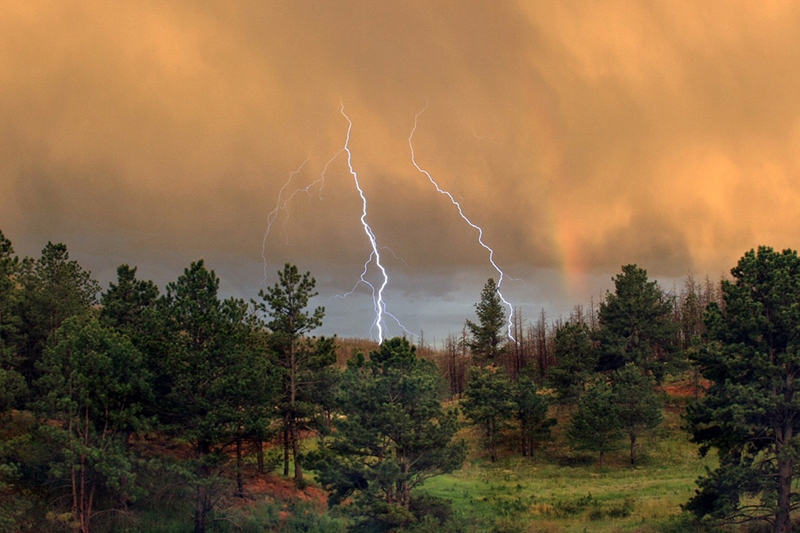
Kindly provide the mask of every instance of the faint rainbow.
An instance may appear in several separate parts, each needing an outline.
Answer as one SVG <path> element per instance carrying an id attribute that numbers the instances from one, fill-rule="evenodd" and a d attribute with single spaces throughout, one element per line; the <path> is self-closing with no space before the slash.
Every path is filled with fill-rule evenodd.
<path id="1" fill-rule="evenodd" d="M 549 227 L 547 233 L 552 248 L 563 291 L 576 303 L 588 295 L 587 279 L 588 275 L 584 223 L 566 202 L 569 189 L 581 181 L 572 179 L 570 166 L 565 156 L 566 128 L 559 113 L 559 103 L 555 93 L 533 67 L 534 62 L 523 68 L 521 75 L 522 101 L 527 129 L 525 143 L 536 156 L 532 160 L 532 172 L 542 184 L 545 220 Z"/>

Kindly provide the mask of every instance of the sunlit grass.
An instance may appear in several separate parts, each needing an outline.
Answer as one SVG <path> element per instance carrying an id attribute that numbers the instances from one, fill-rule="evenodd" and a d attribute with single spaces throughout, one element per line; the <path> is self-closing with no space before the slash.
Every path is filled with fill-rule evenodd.
<path id="1" fill-rule="evenodd" d="M 694 494 L 696 478 L 704 472 L 705 465 L 713 466 L 713 459 L 700 457 L 696 448 L 679 428 L 680 420 L 677 412 L 669 412 L 659 434 L 643 439 L 639 454 L 639 465 L 630 467 L 627 450 L 623 448 L 607 457 L 605 468 L 599 468 L 596 457 L 572 455 L 560 435 L 535 457 L 526 459 L 510 453 L 495 464 L 491 464 L 481 455 L 472 458 L 461 471 L 431 479 L 425 485 L 424 492 L 451 500 L 455 511 L 466 518 L 477 529 L 490 530 L 500 523 L 500 529 L 523 531 L 577 533 L 585 531 L 599 532 L 658 531 L 657 526 L 681 512 L 680 506 Z"/>

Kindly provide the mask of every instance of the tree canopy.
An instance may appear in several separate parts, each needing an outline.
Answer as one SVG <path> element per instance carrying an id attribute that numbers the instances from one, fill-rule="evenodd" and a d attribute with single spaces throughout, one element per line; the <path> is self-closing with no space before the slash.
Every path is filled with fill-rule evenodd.
<path id="1" fill-rule="evenodd" d="M 738 522 L 760 519 L 771 523 L 774 533 L 784 533 L 791 530 L 791 512 L 799 506 L 800 500 L 792 488 L 797 478 L 796 460 L 800 422 L 800 260 L 794 250 L 778 252 L 767 246 L 746 253 L 732 270 L 733 280 L 722 282 L 723 305 L 711 304 L 706 312 L 705 321 L 709 342 L 695 357 L 701 373 L 711 384 L 706 394 L 688 408 L 686 418 L 688 427 L 703 453 L 715 448 L 719 457 L 719 467 L 699 480 L 699 490 L 686 507 L 697 515 Z"/>
<path id="2" fill-rule="evenodd" d="M 605 301 L 600 304 L 598 316 L 599 326 L 593 337 L 598 343 L 599 357 L 598 370 L 611 371 L 623 368 L 630 361 L 661 380 L 667 371 L 668 366 L 676 351 L 676 327 L 672 319 L 673 302 L 659 287 L 655 281 L 649 281 L 646 270 L 632 264 L 623 266 L 621 273 L 614 277 L 615 291 L 607 293 Z"/>
<path id="3" fill-rule="evenodd" d="M 337 399 L 341 414 L 336 431 L 326 445 L 325 452 L 317 464 L 318 478 L 331 492 L 331 503 L 338 503 L 350 497 L 354 497 L 361 516 L 377 523 L 375 527 L 387 529 L 407 524 L 417 519 L 412 512 L 415 489 L 430 477 L 450 472 L 461 467 L 466 455 L 465 443 L 453 439 L 459 427 L 456 410 L 444 410 L 439 398 L 441 377 L 434 364 L 417 356 L 414 348 L 402 337 L 383 341 L 379 350 L 371 352 L 368 361 L 359 355 L 349 361 Z"/>

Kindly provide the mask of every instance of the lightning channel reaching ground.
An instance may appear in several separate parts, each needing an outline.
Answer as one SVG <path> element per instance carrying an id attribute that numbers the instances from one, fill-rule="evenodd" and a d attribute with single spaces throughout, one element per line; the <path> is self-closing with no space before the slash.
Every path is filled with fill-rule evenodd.
<path id="1" fill-rule="evenodd" d="M 347 163 L 350 173 L 353 177 L 356 188 L 362 201 L 362 212 L 360 220 L 373 250 L 365 265 L 360 280 L 372 287 L 374 308 L 376 316 L 373 326 L 377 329 L 379 343 L 383 343 L 383 337 L 385 304 L 383 298 L 383 292 L 388 282 L 388 275 L 381 262 L 380 250 L 374 233 L 367 221 L 367 200 L 359 181 L 358 176 L 352 164 L 352 154 L 349 145 L 353 123 L 345 112 L 343 103 L 340 103 L 340 111 L 347 121 L 348 125 L 344 149 L 347 153 Z M 365 278 L 369 265 L 373 260 L 381 273 L 382 281 L 377 288 Z"/>
<path id="2" fill-rule="evenodd" d="M 424 174 L 439 193 L 448 197 L 452 204 L 456 207 L 461 218 L 478 233 L 478 244 L 488 251 L 489 261 L 492 266 L 497 272 L 499 276 L 497 284 L 497 294 L 501 301 L 508 307 L 509 311 L 507 329 L 507 335 L 510 340 L 516 343 L 517 342 L 513 335 L 513 307 L 509 301 L 504 297 L 501 291 L 501 285 L 505 277 L 503 270 L 498 266 L 494 260 L 494 250 L 485 243 L 483 239 L 483 232 L 482 228 L 471 221 L 464 213 L 461 204 L 447 191 L 442 189 L 427 170 L 425 170 L 419 166 L 416 160 L 415 153 L 412 140 L 418 125 L 419 118 L 428 108 L 427 101 L 425 107 L 415 115 L 414 125 L 408 139 L 408 142 L 411 153 L 411 159 L 414 166 L 420 173 Z"/>
<path id="3" fill-rule="evenodd" d="M 267 273 L 266 243 L 268 238 L 280 212 L 287 210 L 289 202 L 302 192 L 312 196 L 314 187 L 319 185 L 320 189 L 317 194 L 321 191 L 325 181 L 328 168 L 343 152 L 347 153 L 347 164 L 362 202 L 362 209 L 360 220 L 372 249 L 357 283 L 349 292 L 336 297 L 345 298 L 354 293 L 359 284 L 363 283 L 370 287 L 372 293 L 375 316 L 370 333 L 377 329 L 378 342 L 382 343 L 384 338 L 385 322 L 384 316 L 388 316 L 407 334 L 414 337 L 418 337 L 407 329 L 397 317 L 388 311 L 384 298 L 384 291 L 389 282 L 388 274 L 381 261 L 381 248 L 373 231 L 367 220 L 367 214 L 368 202 L 352 163 L 352 154 L 349 146 L 353 123 L 344 110 L 344 104 L 340 101 L 340 112 L 347 121 L 348 125 L 344 146 L 333 155 L 325 164 L 319 178 L 304 187 L 297 188 L 291 194 L 284 198 L 285 193 L 296 175 L 300 173 L 310 159 L 310 155 L 303 161 L 299 167 L 290 173 L 289 177 L 279 191 L 278 198 L 275 208 L 268 214 L 267 224 L 262 243 L 262 257 L 264 264 L 264 277 L 262 284 L 266 283 Z M 379 271 L 382 279 L 381 283 L 377 286 L 367 279 L 370 265 L 374 262 Z"/>

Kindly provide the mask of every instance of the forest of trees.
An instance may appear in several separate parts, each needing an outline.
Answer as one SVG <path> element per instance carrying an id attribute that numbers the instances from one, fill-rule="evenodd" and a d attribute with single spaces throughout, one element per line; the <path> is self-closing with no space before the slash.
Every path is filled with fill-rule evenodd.
<path id="1" fill-rule="evenodd" d="M 104 289 L 68 253 L 66 245 L 47 243 L 39 258 L 17 258 L 10 241 L 0 232 L 0 531 L 92 531 L 97 517 L 133 512 L 148 495 L 191 500 L 195 533 L 209 532 L 224 515 L 218 504 L 222 498 L 247 498 L 247 477 L 276 469 L 302 489 L 308 468 L 357 531 L 402 531 L 447 504 L 417 494 L 426 479 L 460 469 L 468 450 L 459 430 L 474 425 L 489 462 L 511 453 L 533 458 L 558 423 L 574 450 L 591 454 L 602 468 L 608 452 L 621 448 L 634 466 L 640 441 L 663 422 L 664 380 L 675 375 L 688 376 L 697 395 L 685 414 L 686 428 L 703 453 L 716 449 L 721 463 L 698 482 L 698 491 L 685 508 L 699 518 L 738 523 L 760 519 L 778 533 L 789 532 L 798 497 L 794 490 L 800 419 L 800 261 L 794 251 L 777 252 L 765 247 L 746 253 L 727 280 L 698 282 L 689 276 L 678 290 L 666 292 L 637 265 L 624 265 L 602 301 L 550 322 L 543 310 L 532 324 L 515 312 L 511 342 L 506 334 L 506 314 L 493 279 L 488 280 L 461 334 L 449 336 L 440 348 L 395 337 L 370 350 L 354 350 L 344 359 L 341 339 L 312 335 L 325 318 L 325 308 L 307 309 L 315 290 L 314 277 L 287 263 L 274 284 L 251 301 L 219 297 L 219 278 L 199 259 L 161 291 L 153 282 L 139 279 L 135 267 L 120 265 L 117 280 Z"/>

